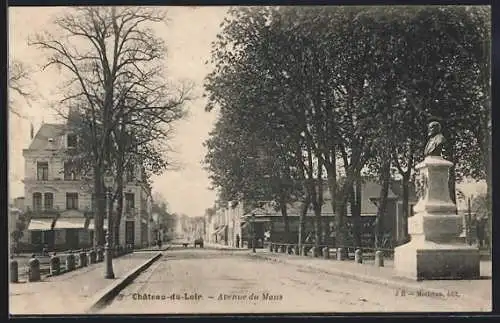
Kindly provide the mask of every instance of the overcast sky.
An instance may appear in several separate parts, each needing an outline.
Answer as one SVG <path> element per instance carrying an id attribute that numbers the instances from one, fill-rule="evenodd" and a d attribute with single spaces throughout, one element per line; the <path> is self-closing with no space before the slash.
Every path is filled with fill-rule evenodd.
<path id="1" fill-rule="evenodd" d="M 22 156 L 22 150 L 30 144 L 30 122 L 34 123 L 36 132 L 42 122 L 48 123 L 57 121 L 57 116 L 51 108 L 59 98 L 58 94 L 59 74 L 53 70 L 41 72 L 38 67 L 45 62 L 45 54 L 35 48 L 28 46 L 28 38 L 41 30 L 52 30 L 51 22 L 53 17 L 70 8 L 58 7 L 9 7 L 9 51 L 10 59 L 19 60 L 32 66 L 34 70 L 32 74 L 33 83 L 39 98 L 29 106 L 16 97 L 16 108 L 26 116 L 28 121 L 10 114 L 9 125 L 9 192 L 10 198 L 24 196 L 24 188 L 21 181 L 24 176 L 24 160 Z M 207 174 L 202 168 L 200 163 L 205 153 L 202 143 L 208 136 L 216 117 L 213 113 L 204 112 L 205 100 L 200 98 L 188 104 L 189 116 L 176 125 L 176 136 L 173 143 L 176 153 L 173 157 L 180 162 L 182 170 L 174 172 L 168 172 L 154 179 L 153 188 L 167 199 L 172 211 L 193 216 L 201 216 L 206 208 L 214 205 L 215 193 L 207 189 L 210 185 Z M 190 80 L 197 86 L 196 94 L 201 95 L 204 77 L 210 72 L 211 67 L 204 65 L 210 54 L 210 44 L 214 39 L 219 30 L 219 26 L 225 15 L 228 7 L 169 7 L 168 12 L 169 23 L 158 28 L 158 35 L 166 40 L 168 45 L 167 68 L 171 77 L 179 81 Z"/>

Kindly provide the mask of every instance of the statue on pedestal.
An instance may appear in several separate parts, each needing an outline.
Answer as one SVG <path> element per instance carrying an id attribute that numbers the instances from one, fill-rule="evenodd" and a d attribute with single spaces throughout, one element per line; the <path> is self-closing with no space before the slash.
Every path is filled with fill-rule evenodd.
<path id="1" fill-rule="evenodd" d="M 424 150 L 424 160 L 414 167 L 417 172 L 416 187 L 419 197 L 419 201 L 413 208 L 415 215 L 408 219 L 408 232 L 411 237 L 410 242 L 395 248 L 394 259 L 394 267 L 399 275 L 418 280 L 431 279 L 477 279 L 480 273 L 479 249 L 465 245 L 459 238 L 462 231 L 463 218 L 456 213 L 456 204 L 450 199 L 449 188 L 449 170 L 454 164 L 447 159 L 446 140 L 441 132 L 441 126 L 438 122 L 434 121 L 428 124 L 429 139 Z"/>
<path id="2" fill-rule="evenodd" d="M 429 139 L 424 150 L 424 157 L 433 156 L 444 157 L 446 140 L 441 131 L 442 129 L 440 123 L 435 121 L 429 123 L 428 128 L 428 133 Z"/>

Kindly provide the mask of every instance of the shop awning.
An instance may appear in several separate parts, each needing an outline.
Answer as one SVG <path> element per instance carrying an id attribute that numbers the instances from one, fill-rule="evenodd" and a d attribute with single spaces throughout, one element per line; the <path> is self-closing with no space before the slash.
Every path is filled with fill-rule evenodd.
<path id="1" fill-rule="evenodd" d="M 90 221 L 87 229 L 92 230 L 94 230 L 95 229 L 94 224 L 94 219 L 90 219 Z M 106 230 L 107 230 L 108 226 L 107 221 L 107 219 L 104 219 L 103 229 Z"/>
<path id="2" fill-rule="evenodd" d="M 28 230 L 40 230 L 42 231 L 51 230 L 52 228 L 53 219 L 31 219 L 28 228 Z"/>
<path id="3" fill-rule="evenodd" d="M 54 229 L 84 229 L 85 227 L 86 218 L 82 217 L 61 217 L 57 219 Z"/>

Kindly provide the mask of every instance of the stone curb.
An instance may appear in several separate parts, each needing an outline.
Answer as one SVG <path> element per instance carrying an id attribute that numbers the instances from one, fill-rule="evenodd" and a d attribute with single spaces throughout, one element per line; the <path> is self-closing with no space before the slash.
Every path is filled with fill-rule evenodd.
<path id="1" fill-rule="evenodd" d="M 204 247 L 204 249 L 215 250 L 220 250 L 239 251 L 248 251 L 248 249 L 246 248 L 238 248 L 229 246 L 213 244 L 205 244 Z"/>
<path id="2" fill-rule="evenodd" d="M 160 249 L 156 248 L 152 248 L 138 249 L 133 251 L 133 253 L 150 252 L 159 252 L 166 251 L 170 249 L 170 246 L 165 246 Z"/>
<path id="3" fill-rule="evenodd" d="M 212 250 L 229 251 L 246 251 L 246 249 L 236 248 L 221 248 L 215 247 L 207 246 L 202 249 Z"/>
<path id="4" fill-rule="evenodd" d="M 94 313 L 105 306 L 108 303 L 122 290 L 128 285 L 141 273 L 151 266 L 157 260 L 162 257 L 162 253 L 157 253 L 157 254 L 139 266 L 128 273 L 121 279 L 112 283 L 109 287 L 98 293 L 96 297 L 94 297 L 90 304 L 91 304 L 86 312 L 90 314 Z"/>
<path id="5" fill-rule="evenodd" d="M 418 283 L 411 282 L 397 281 L 398 277 L 393 280 L 363 274 L 348 272 L 333 268 L 327 270 L 315 267 L 311 265 L 293 264 L 285 260 L 272 256 L 260 254 L 250 254 L 253 256 L 280 263 L 291 264 L 297 267 L 317 270 L 317 271 L 337 276 L 348 279 L 351 279 L 371 284 L 393 288 L 398 289 L 402 289 L 406 291 L 415 292 L 419 291 L 425 293 L 442 294 L 447 295 L 449 290 L 428 287 L 419 285 Z M 461 298 L 465 301 L 484 303 L 485 299 L 472 296 L 466 296 L 462 295 Z"/>

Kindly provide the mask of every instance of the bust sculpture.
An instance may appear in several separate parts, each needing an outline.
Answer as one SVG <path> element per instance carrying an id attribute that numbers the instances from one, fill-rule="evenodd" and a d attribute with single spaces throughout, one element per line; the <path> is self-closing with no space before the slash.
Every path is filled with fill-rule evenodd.
<path id="1" fill-rule="evenodd" d="M 426 145 L 424 152 L 424 157 L 431 156 L 435 156 L 444 157 L 443 155 L 445 147 L 446 140 L 441 131 L 441 126 L 439 122 L 435 121 L 429 123 L 428 128 L 428 133 L 429 139 Z"/>

